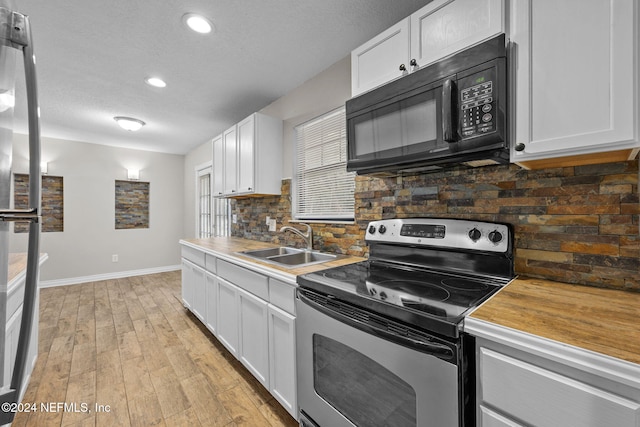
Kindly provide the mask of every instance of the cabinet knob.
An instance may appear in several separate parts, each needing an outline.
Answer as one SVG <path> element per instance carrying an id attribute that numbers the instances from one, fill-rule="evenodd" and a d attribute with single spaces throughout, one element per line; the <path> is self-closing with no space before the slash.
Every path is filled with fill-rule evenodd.
<path id="1" fill-rule="evenodd" d="M 399 70 L 402 71 L 406 71 L 406 67 L 405 64 L 402 64 L 399 66 Z"/>
<path id="2" fill-rule="evenodd" d="M 515 146 L 515 151 L 516 151 L 520 152 L 525 150 L 525 146 L 526 147 L 524 143 L 517 143 Z"/>
<path id="3" fill-rule="evenodd" d="M 411 59 L 410 64 L 410 65 L 414 67 L 417 66 L 417 62 L 416 59 Z"/>
<path id="4" fill-rule="evenodd" d="M 248 191 L 252 191 L 252 187 L 248 187 L 247 190 Z"/>

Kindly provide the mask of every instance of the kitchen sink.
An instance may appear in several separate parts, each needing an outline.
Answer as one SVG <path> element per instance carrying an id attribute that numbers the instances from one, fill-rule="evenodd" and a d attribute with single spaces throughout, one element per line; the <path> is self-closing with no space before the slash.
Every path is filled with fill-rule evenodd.
<path id="1" fill-rule="evenodd" d="M 330 261 L 336 259 L 339 255 L 313 251 L 308 251 L 301 249 L 286 247 L 279 247 L 275 248 L 262 249 L 254 250 L 250 250 L 238 252 L 238 254 L 253 258 L 265 262 L 286 267 L 293 268 L 305 266 Z"/>

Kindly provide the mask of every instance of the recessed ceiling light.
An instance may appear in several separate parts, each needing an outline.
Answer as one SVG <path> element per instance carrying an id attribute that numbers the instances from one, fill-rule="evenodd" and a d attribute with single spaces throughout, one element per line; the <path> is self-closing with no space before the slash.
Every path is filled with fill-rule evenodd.
<path id="1" fill-rule="evenodd" d="M 146 123 L 142 121 L 134 118 L 119 116 L 114 117 L 114 119 L 122 128 L 128 131 L 137 131 L 141 129 Z"/>
<path id="2" fill-rule="evenodd" d="M 188 13 L 183 16 L 183 22 L 191 29 L 196 32 L 203 34 L 209 33 L 213 31 L 214 27 L 211 21 L 204 16 L 192 13 Z"/>
<path id="3" fill-rule="evenodd" d="M 150 77 L 146 79 L 145 80 L 145 81 L 148 85 L 160 88 L 163 88 L 167 86 L 166 82 L 159 78 L 155 77 Z"/>

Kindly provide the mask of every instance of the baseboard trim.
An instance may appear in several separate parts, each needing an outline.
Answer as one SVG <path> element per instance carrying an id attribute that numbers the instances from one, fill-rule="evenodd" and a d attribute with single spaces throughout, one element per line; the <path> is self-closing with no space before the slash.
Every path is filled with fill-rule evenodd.
<path id="1" fill-rule="evenodd" d="M 118 272 L 95 275 L 70 278 L 41 281 L 39 283 L 39 288 L 44 288 L 69 285 L 105 280 L 109 280 L 121 278 L 174 271 L 181 269 L 181 265 L 172 265 L 174 266 L 169 266 L 145 269 Z"/>

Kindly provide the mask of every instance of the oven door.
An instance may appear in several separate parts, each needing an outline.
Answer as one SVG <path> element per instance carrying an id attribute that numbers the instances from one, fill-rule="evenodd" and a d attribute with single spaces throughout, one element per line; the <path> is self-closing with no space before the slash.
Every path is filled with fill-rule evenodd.
<path id="1" fill-rule="evenodd" d="M 403 426 L 436 427 L 459 426 L 458 368 L 456 364 L 458 350 L 454 344 L 438 340 L 409 339 L 400 337 L 371 325 L 372 321 L 364 322 L 352 319 L 367 317 L 361 310 L 307 290 L 299 288 L 296 303 L 297 318 L 296 323 L 298 391 L 301 425 L 327 427 Z M 330 300 L 328 305 L 318 301 L 317 297 Z"/>

